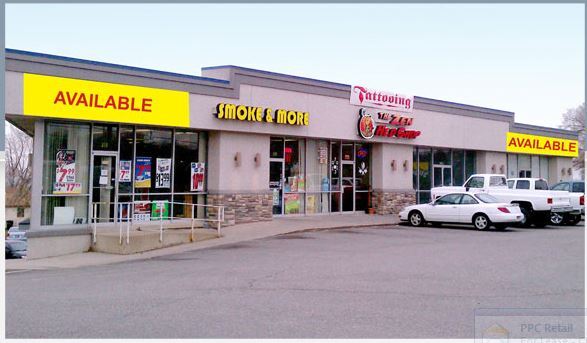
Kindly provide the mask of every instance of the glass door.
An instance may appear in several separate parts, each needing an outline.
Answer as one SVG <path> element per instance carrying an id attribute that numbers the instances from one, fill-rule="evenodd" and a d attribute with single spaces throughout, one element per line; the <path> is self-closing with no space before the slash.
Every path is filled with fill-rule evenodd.
<path id="1" fill-rule="evenodd" d="M 354 157 L 354 145 L 351 143 L 347 144 L 342 144 L 342 211 L 347 212 L 354 211 L 354 202 L 355 180 L 354 172 L 355 168 Z"/>
<path id="2" fill-rule="evenodd" d="M 117 156 L 112 154 L 104 155 L 94 152 L 92 163 L 93 176 L 92 187 L 92 206 L 89 210 L 93 211 L 95 203 L 97 222 L 113 222 L 115 217 L 116 211 L 115 201 L 116 195 L 116 176 Z"/>
<path id="3" fill-rule="evenodd" d="M 270 173 L 269 188 L 271 189 L 273 196 L 273 212 L 271 213 L 278 215 L 283 214 L 283 182 L 284 178 L 283 171 L 284 171 L 282 158 L 278 160 L 270 159 Z"/>
<path id="4" fill-rule="evenodd" d="M 434 187 L 448 186 L 452 186 L 452 170 L 451 166 L 441 165 L 435 165 L 433 169 Z"/>

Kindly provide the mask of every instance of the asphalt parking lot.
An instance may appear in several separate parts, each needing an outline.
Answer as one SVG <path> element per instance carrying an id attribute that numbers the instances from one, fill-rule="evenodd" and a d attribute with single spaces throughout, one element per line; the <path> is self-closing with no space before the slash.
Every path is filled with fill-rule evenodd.
<path id="1" fill-rule="evenodd" d="M 475 308 L 584 308 L 584 264 L 585 230 L 582 222 L 580 226 L 478 231 L 466 226 L 421 227 L 395 226 L 296 233 L 140 261 L 67 270 L 30 271 L 6 275 L 6 338 L 361 338 L 473 338 Z"/>

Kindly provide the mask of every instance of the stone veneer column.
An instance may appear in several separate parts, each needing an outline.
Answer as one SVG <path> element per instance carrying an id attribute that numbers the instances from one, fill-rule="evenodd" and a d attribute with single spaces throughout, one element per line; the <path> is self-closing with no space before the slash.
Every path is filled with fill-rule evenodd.
<path id="1" fill-rule="evenodd" d="M 221 205 L 225 206 L 224 219 L 223 225 L 225 226 L 243 223 L 262 221 L 268 221 L 272 220 L 272 193 L 237 193 L 233 194 L 208 194 L 206 202 L 210 205 Z M 215 208 L 208 211 L 209 218 L 216 218 L 217 214 Z"/>
<path id="2" fill-rule="evenodd" d="M 416 195 L 415 191 L 411 190 L 402 191 L 402 190 L 395 191 L 391 190 L 374 190 L 372 194 L 372 202 L 377 214 L 384 215 L 390 214 L 397 215 L 406 206 L 416 204 Z"/>

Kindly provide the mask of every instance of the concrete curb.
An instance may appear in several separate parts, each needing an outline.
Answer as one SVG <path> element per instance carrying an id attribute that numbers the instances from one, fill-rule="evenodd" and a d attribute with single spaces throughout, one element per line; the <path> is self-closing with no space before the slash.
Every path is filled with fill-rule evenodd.
<path id="1" fill-rule="evenodd" d="M 37 270 L 46 270 L 71 269 L 92 266 L 108 265 L 132 261 L 147 260 L 158 257 L 179 254 L 192 251 L 213 248 L 247 241 L 251 241 L 296 233 L 313 232 L 342 229 L 363 228 L 373 227 L 392 226 L 396 227 L 399 223 L 398 221 L 391 221 L 388 223 L 374 223 L 356 224 L 350 223 L 346 225 L 326 226 L 318 226 L 310 228 L 292 229 L 294 230 L 283 232 L 276 232 L 265 235 L 259 236 L 254 235 L 248 238 L 232 239 L 228 236 L 221 235 L 219 238 L 177 245 L 130 255 L 116 255 L 100 256 L 106 258 L 106 260 L 98 260 L 86 261 L 81 263 L 65 264 L 54 263 L 50 265 L 45 265 L 41 262 L 39 266 L 24 266 L 21 268 L 11 268 L 5 263 L 5 273 L 13 273 Z M 42 261 L 42 259 L 26 261 L 35 264 L 34 261 Z M 79 254 L 81 255 L 88 254 L 88 253 Z"/>

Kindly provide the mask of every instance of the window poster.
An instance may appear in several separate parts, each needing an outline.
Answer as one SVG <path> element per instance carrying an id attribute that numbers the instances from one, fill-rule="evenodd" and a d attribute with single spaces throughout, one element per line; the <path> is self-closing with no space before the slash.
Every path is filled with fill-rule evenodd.
<path id="1" fill-rule="evenodd" d="M 298 194 L 285 194 L 284 196 L 285 210 L 285 214 L 292 214 L 299 213 L 300 209 L 300 195 Z"/>
<path id="2" fill-rule="evenodd" d="M 169 202 L 167 201 L 161 201 L 157 202 L 154 202 L 151 207 L 151 214 L 150 216 L 151 220 L 168 220 L 169 218 Z"/>
<path id="3" fill-rule="evenodd" d="M 203 191 L 204 189 L 205 166 L 205 163 L 201 162 L 191 162 L 191 168 L 190 191 Z"/>
<path id="4" fill-rule="evenodd" d="M 81 194 L 81 187 L 82 189 L 81 183 L 70 182 L 68 183 L 60 182 L 56 182 L 55 184 L 54 182 L 53 194 Z"/>
<path id="5" fill-rule="evenodd" d="M 56 158 L 56 183 L 75 183 L 75 160 L 76 150 L 67 150 L 61 149 L 57 151 Z"/>
<path id="6" fill-rule="evenodd" d="M 132 161 L 128 160 L 121 160 L 119 163 L 119 182 L 130 182 L 131 180 L 131 167 Z"/>
<path id="7" fill-rule="evenodd" d="M 170 188 L 171 172 L 171 159 L 157 158 L 156 161 L 156 171 L 155 188 Z"/>
<path id="8" fill-rule="evenodd" d="M 151 157 L 137 157 L 135 163 L 135 188 L 151 188 Z"/>
<path id="9" fill-rule="evenodd" d="M 151 206 L 150 202 L 146 201 L 138 201 L 134 203 L 133 220 L 136 221 L 150 221 L 151 219 Z"/>

